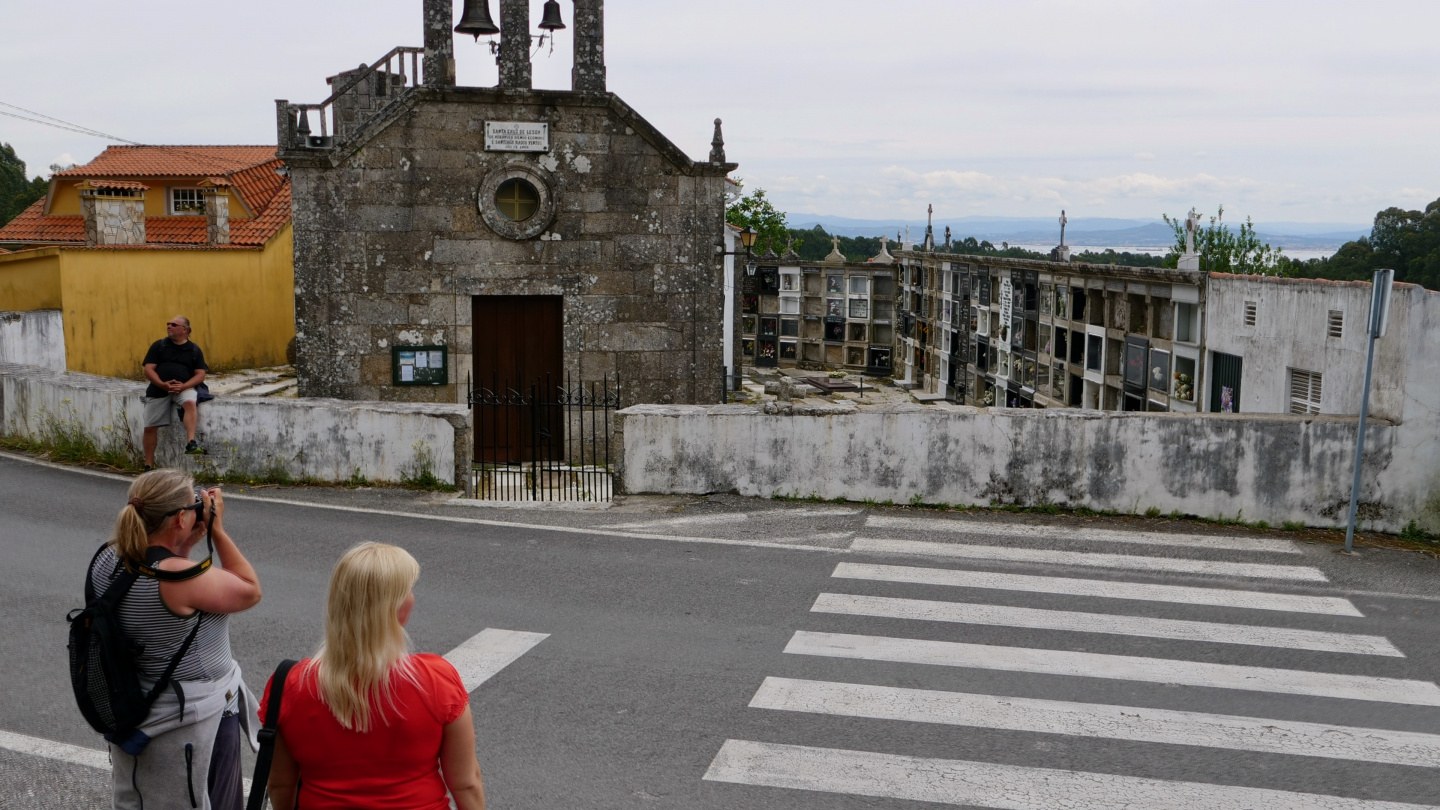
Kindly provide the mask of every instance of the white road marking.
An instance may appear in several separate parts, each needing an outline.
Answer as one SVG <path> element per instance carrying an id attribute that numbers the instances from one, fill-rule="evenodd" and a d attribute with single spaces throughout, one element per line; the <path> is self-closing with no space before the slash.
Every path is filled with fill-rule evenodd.
<path id="1" fill-rule="evenodd" d="M 986 604 L 827 593 L 821 593 L 812 607 L 812 612 L 969 624 L 1160 638 L 1191 641 L 1286 648 L 1365 655 L 1406 657 L 1384 637 L 1310 630 L 1052 610 Z"/>
<path id="2" fill-rule="evenodd" d="M 472 691 L 547 638 L 549 634 L 493 629 L 487 628 L 443 656 L 458 670 L 467 691 Z M 91 749 L 0 730 L 0 748 L 16 752 L 108 771 L 111 767 L 108 751 Z M 249 793 L 250 779 L 245 779 L 245 791 Z"/>
<path id="3" fill-rule="evenodd" d="M 0 747 L 13 752 L 35 756 L 104 771 L 111 771 L 110 753 L 106 749 L 97 750 L 0 730 Z M 245 795 L 249 794 L 253 782 L 249 777 L 243 777 L 242 786 Z"/>
<path id="4" fill-rule="evenodd" d="M 487 628 L 455 648 L 444 656 L 458 671 L 468 693 L 472 691 L 547 638 L 549 634 Z"/>
<path id="5" fill-rule="evenodd" d="M 753 708 L 1110 739 L 1350 760 L 1432 768 L 1440 767 L 1440 735 L 1380 729 L 1348 727 L 1248 717 L 938 691 L 767 677 L 748 706 Z"/>
<path id="6" fill-rule="evenodd" d="M 92 749 L 0 730 L 0 747 L 10 751 L 108 771 L 111 767 L 108 751 Z"/>
<path id="7" fill-rule="evenodd" d="M 729 783 L 1013 810 L 1135 810 L 1255 810 L 1437 810 L 1428 806 L 1234 786 L 1160 780 L 1108 774 L 1071 771 L 734 740 L 726 740 L 703 779 Z"/>
<path id="8" fill-rule="evenodd" d="M 699 525 L 715 523 L 733 523 L 747 521 L 751 515 L 744 512 L 684 517 L 641 522 L 605 524 L 604 528 L 615 529 L 651 530 L 686 525 Z"/>
<path id="9" fill-rule="evenodd" d="M 886 554 L 904 554 L 1058 565 L 1117 568 L 1122 569 L 1219 575 L 1239 577 L 1324 582 L 1329 581 L 1324 573 L 1313 567 L 1199 560 L 1179 558 L 1123 555 L 966 544 L 945 543 L 861 537 L 855 539 L 850 548 L 851 552 Z"/>
<path id="10" fill-rule="evenodd" d="M 829 508 L 814 508 L 785 509 L 692 516 L 640 522 L 609 524 L 602 527 L 608 529 L 626 529 L 640 531 L 659 530 L 678 526 L 735 523 L 755 519 L 760 520 L 780 518 L 832 517 L 853 516 L 861 513 L 861 509 Z"/>
<path id="11" fill-rule="evenodd" d="M 962 570 L 852 563 L 839 563 L 832 576 L 838 578 L 1068 595 L 1306 613 L 1362 617 L 1362 613 L 1347 599 L 1224 589 L 1026 575 Z"/>
<path id="12" fill-rule="evenodd" d="M 879 515 L 871 515 L 867 521 L 867 527 L 929 531 L 941 531 L 992 537 L 1007 537 L 1069 540 L 1237 550 L 1294 554 L 1302 553 L 1299 547 L 1289 540 L 1281 538 L 1210 535 L 1101 529 L 1063 526 L 1040 526 L 971 519 L 910 518 Z"/>
<path id="13" fill-rule="evenodd" d="M 1284 669 L 1090 653 L 858 635 L 796 631 L 786 648 L 785 653 L 830 657 L 1145 682 L 1429 706 L 1440 706 L 1440 688 L 1433 682 Z"/>

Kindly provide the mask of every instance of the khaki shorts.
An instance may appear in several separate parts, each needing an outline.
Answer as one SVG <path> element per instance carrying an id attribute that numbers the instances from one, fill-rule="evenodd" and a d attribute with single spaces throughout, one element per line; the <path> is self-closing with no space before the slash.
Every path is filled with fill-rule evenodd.
<path id="1" fill-rule="evenodd" d="M 177 393 L 166 396 L 151 398 L 144 398 L 144 428 L 167 426 L 171 424 L 174 410 L 187 402 L 197 402 L 198 394 L 194 387 Z"/>

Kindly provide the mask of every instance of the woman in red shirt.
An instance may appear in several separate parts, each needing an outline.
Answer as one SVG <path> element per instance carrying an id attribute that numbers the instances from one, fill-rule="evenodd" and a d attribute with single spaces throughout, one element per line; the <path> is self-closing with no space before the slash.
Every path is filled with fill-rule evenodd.
<path id="1" fill-rule="evenodd" d="M 419 576 L 419 564 L 400 547 L 372 542 L 353 547 L 340 559 L 333 573 L 327 601 L 325 641 L 315 656 L 294 666 L 287 677 L 268 788 L 273 808 L 284 810 L 298 806 L 313 810 L 368 807 L 390 810 L 448 810 L 447 788 L 459 810 L 483 810 L 485 805 L 468 694 L 453 666 L 437 655 L 408 653 L 409 640 L 404 628 L 414 604 L 413 587 Z M 268 682 L 259 713 L 264 717 L 271 691 Z"/>

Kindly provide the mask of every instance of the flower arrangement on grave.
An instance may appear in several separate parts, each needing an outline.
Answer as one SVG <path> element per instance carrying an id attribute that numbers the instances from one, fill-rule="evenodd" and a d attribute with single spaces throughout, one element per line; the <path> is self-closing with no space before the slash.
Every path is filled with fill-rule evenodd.
<path id="1" fill-rule="evenodd" d="M 1193 389 L 1193 375 L 1176 372 L 1173 374 L 1175 381 L 1175 396 L 1184 401 L 1193 401 L 1194 396 Z"/>

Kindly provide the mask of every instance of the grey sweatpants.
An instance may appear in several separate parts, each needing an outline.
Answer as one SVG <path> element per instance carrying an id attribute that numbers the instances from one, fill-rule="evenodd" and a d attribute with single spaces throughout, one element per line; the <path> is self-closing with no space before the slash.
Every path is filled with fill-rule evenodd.
<path id="1" fill-rule="evenodd" d="M 217 715 L 152 738 L 139 758 L 130 756 L 114 745 L 109 745 L 112 765 L 113 807 L 117 810 L 192 810 L 237 810 L 243 806 L 239 751 L 240 739 L 239 717 Z M 210 786 L 213 782 L 215 790 L 212 804 Z"/>

